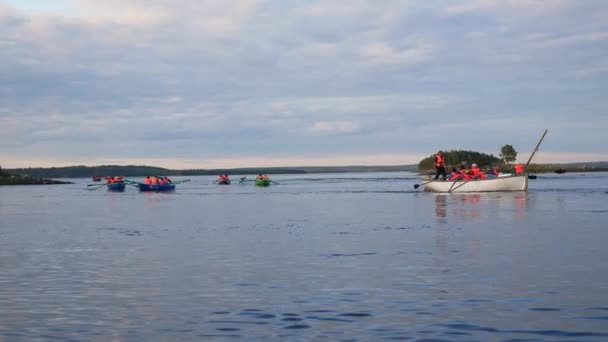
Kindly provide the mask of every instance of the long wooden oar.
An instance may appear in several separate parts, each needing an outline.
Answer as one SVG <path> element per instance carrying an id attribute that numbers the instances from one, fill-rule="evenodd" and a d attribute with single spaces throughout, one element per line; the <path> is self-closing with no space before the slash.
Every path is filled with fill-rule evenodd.
<path id="1" fill-rule="evenodd" d="M 465 180 L 462 184 L 460 184 L 454 188 L 452 189 L 451 187 L 450 190 L 447 192 L 451 192 L 456 190 L 461 187 L 465 184 L 472 180 L 473 179 L 467 179 L 469 180 Z"/>
<path id="2" fill-rule="evenodd" d="M 191 180 L 189 179 L 185 179 L 187 180 L 175 181 L 177 182 L 172 182 L 172 184 L 179 184 L 181 183 L 188 182 Z"/>
<path id="3" fill-rule="evenodd" d="M 108 184 L 101 184 L 103 185 L 99 185 L 95 188 L 87 188 L 87 190 L 96 190 L 107 185 Z"/>
<path id="4" fill-rule="evenodd" d="M 546 129 L 541 138 L 537 144 L 534 150 L 524 167 L 524 170 L 526 170 L 533 157 L 537 151 L 540 145 L 548 131 L 548 129 Z"/>
<path id="5" fill-rule="evenodd" d="M 433 180 L 429 180 L 431 181 L 427 181 L 420 184 L 414 184 L 414 189 L 417 189 L 421 186 L 429 183 L 435 181 Z"/>
<path id="6" fill-rule="evenodd" d="M 456 183 L 459 179 L 457 179 L 454 181 L 453 182 L 449 190 L 448 191 L 449 194 L 452 190 L 452 189 Z"/>

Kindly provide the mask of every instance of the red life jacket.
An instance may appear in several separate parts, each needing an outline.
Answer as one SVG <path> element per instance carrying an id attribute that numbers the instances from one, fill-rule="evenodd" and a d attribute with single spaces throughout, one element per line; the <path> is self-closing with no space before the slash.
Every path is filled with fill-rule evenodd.
<path id="1" fill-rule="evenodd" d="M 524 171 L 524 167 L 522 165 L 518 164 L 515 167 L 515 174 L 522 174 Z"/>
<path id="2" fill-rule="evenodd" d="M 443 156 L 438 154 L 436 154 L 435 157 L 435 164 L 434 162 L 435 167 L 444 167 L 445 165 L 445 160 Z"/>
<path id="3" fill-rule="evenodd" d="M 450 180 L 455 181 L 463 178 L 463 175 L 460 173 L 456 171 L 457 172 L 453 172 L 452 171 Z"/>

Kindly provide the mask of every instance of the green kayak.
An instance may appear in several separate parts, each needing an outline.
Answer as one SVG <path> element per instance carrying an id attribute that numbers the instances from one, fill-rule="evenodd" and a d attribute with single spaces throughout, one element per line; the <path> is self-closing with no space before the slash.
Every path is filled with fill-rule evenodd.
<path id="1" fill-rule="evenodd" d="M 255 183 L 257 187 L 258 186 L 269 186 L 270 184 L 270 180 L 268 179 L 257 179 Z"/>

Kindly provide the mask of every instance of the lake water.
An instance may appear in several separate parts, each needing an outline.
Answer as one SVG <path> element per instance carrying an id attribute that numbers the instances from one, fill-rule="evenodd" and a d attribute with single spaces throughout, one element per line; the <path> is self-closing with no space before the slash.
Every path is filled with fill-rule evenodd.
<path id="1" fill-rule="evenodd" d="M 72 185 L 0 187 L 0 341 L 72 340 L 77 341 L 385 341 L 608 341 L 608 173 L 538 175 L 527 193 L 465 194 L 431 194 L 412 189 L 420 181 L 414 174 L 402 173 L 278 175 L 272 178 L 280 184 L 258 189 L 252 183 L 221 186 L 211 184 L 215 177 L 190 177 L 192 181 L 178 185 L 176 193 L 140 193 L 132 187 L 123 193 L 85 190 L 88 179 L 76 179 Z"/>

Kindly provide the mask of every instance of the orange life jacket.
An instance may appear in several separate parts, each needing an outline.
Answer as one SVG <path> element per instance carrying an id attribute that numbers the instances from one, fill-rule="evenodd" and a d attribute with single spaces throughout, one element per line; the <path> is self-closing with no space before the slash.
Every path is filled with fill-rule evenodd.
<path id="1" fill-rule="evenodd" d="M 435 164 L 434 162 L 435 167 L 444 167 L 445 165 L 445 160 L 443 156 L 438 154 L 436 154 L 435 157 Z"/>
<path id="2" fill-rule="evenodd" d="M 452 171 L 450 180 L 455 181 L 463 178 L 463 175 L 459 172 L 455 171 L 457 172 L 453 172 Z"/>
<path id="3" fill-rule="evenodd" d="M 149 184 L 153 185 L 157 185 L 158 183 L 158 178 L 156 177 L 152 178 L 151 179 L 151 183 Z"/>
<path id="4" fill-rule="evenodd" d="M 150 178 L 146 178 L 144 182 L 144 184 L 150 185 L 151 183 L 151 179 Z"/>
<path id="5" fill-rule="evenodd" d="M 481 178 L 481 174 L 482 174 L 479 168 L 477 167 L 472 167 L 470 170 L 470 172 L 474 179 L 475 178 Z"/>

